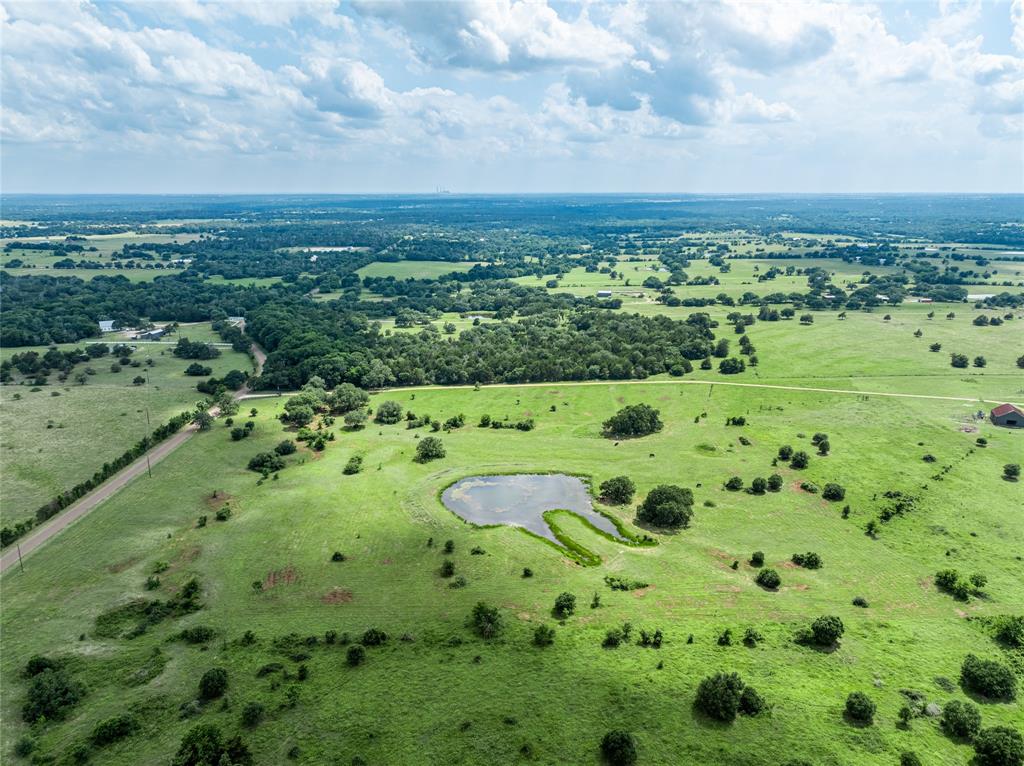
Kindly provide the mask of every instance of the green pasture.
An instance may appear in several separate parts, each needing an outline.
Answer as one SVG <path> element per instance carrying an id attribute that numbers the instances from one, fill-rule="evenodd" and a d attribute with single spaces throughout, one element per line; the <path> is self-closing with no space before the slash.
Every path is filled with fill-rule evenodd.
<path id="1" fill-rule="evenodd" d="M 330 426 L 336 437 L 322 454 L 301 449 L 278 476 L 264 481 L 244 467 L 250 457 L 292 435 L 275 419 L 284 398 L 248 400 L 258 411 L 253 436 L 234 443 L 222 423 L 200 435 L 42 549 L 3 579 L 3 759 L 28 728 L 18 717 L 26 684 L 19 671 L 33 653 L 63 658 L 89 691 L 67 720 L 36 727 L 39 752 L 61 759 L 104 718 L 131 710 L 142 722 L 139 734 L 93 754 L 103 764 L 167 763 L 186 729 L 202 721 L 242 735 L 260 764 L 439 763 L 599 763 L 598 742 L 607 729 L 626 728 L 638 737 L 641 763 L 780 764 L 797 757 L 822 766 L 890 766 L 902 750 L 916 750 L 927 764 L 964 764 L 972 748 L 944 737 L 934 719 L 918 718 L 907 730 L 896 725 L 906 688 L 940 704 L 965 697 L 955 684 L 966 653 L 1019 663 L 998 647 L 977 617 L 1022 612 L 1018 554 L 1024 544 L 1019 486 L 999 479 L 1003 464 L 1020 458 L 1024 435 L 982 423 L 975 434 L 960 430 L 970 404 L 701 385 L 547 385 L 385 392 L 374 397 L 442 420 L 463 412 L 467 426 L 442 436 L 448 457 L 423 465 L 412 462 L 416 443 L 429 431 L 371 424 L 357 433 Z M 551 546 L 512 528 L 471 528 L 439 504 L 438 491 L 465 475 L 558 470 L 603 479 L 627 473 L 643 494 L 663 481 L 692 488 L 696 499 L 691 529 L 657 536 L 658 546 L 632 549 L 604 539 L 571 518 L 559 521 L 568 534 L 603 558 L 599 566 L 582 568 Z M 168 598 L 193 575 L 202 582 L 202 611 L 158 624 L 134 639 L 100 638 L 95 617 L 134 598 Z M 694 691 L 703 675 L 736 670 L 768 700 L 770 712 L 725 726 L 693 712 Z M 600 423 L 623 405 L 640 402 L 660 408 L 666 428 L 650 437 L 618 442 L 600 437 Z M 934 589 L 932 574 L 948 566 L 988 575 L 987 597 L 960 603 Z M 847 631 L 837 652 L 819 652 L 793 643 L 794 632 L 822 613 L 841 616 Z M 392 636 L 357 669 L 346 666 L 344 647 L 322 643 L 328 629 L 356 637 L 373 625 Z M 217 666 L 229 671 L 227 700 L 209 703 L 192 719 L 180 715 L 205 670 Z M 770 465 L 781 443 L 813 453 L 810 436 L 827 431 L 833 450 L 802 471 Z M 625 623 L 666 634 L 662 649 L 600 647 L 606 631 Z M 915 510 L 883 525 L 876 540 L 864 534 L 889 489 L 915 495 Z M 498 639 L 481 640 L 464 623 L 480 599 L 500 607 L 506 628 Z M 845 696 L 854 689 L 866 692 L 879 706 L 873 727 L 854 728 L 841 717 Z M 768 476 L 776 469 L 785 477 L 782 492 L 760 496 L 723 490 L 726 478 Z M 748 558 L 757 549 L 783 576 L 779 592 L 758 589 Z M 983 725 L 1020 725 L 1024 710 L 1020 703 L 982 705 Z M 833 504 L 798 488 L 802 481 L 844 484 L 846 500 Z M 477 428 L 481 416 L 536 419 L 535 431 Z M 447 539 L 466 587 L 453 589 L 438 573 Z M 559 626 L 549 611 L 562 590 L 577 594 L 578 612 Z M 185 626 L 215 628 L 217 637 L 201 647 L 171 639 Z M 612 592 L 602 581 L 609 573 L 647 582 L 639 592 Z M 265 705 L 265 720 L 253 729 L 240 726 L 240 711 L 251 700 Z M 792 552 L 819 552 L 825 567 L 811 572 L 789 564 Z M 532 630 L 541 622 L 556 626 L 554 646 L 532 647 Z M 638 533 L 632 507 L 600 507 Z M 155 592 L 142 589 L 157 561 L 168 565 Z M 739 640 L 748 626 L 763 633 L 764 643 L 748 649 Z M 341 470 L 352 455 L 363 456 L 363 473 L 347 477 Z M 298 647 L 282 652 L 273 641 L 294 631 Z M 226 523 L 212 517 L 225 500 L 233 511 Z M 755 344 L 770 345 L 764 326 L 751 331 Z M 717 637 L 730 627 L 735 645 L 719 647 Z M 283 669 L 258 678 L 259 668 L 276 661 Z M 725 418 L 743 415 L 748 425 L 728 428 Z M 856 595 L 868 599 L 867 610 L 851 606 Z M 250 646 L 238 642 L 247 629 L 256 637 Z"/>
<path id="2" fill-rule="evenodd" d="M 0 472 L 3 478 L 0 506 L 3 524 L 14 523 L 32 515 L 45 501 L 92 475 L 104 462 L 113 459 L 148 432 L 204 398 L 194 387 L 200 379 L 183 374 L 190 362 L 172 356 L 172 344 L 140 344 L 131 359 L 143 361 L 141 367 L 122 366 L 120 373 L 111 372 L 111 365 L 118 361 L 110 355 L 77 365 L 68 380 L 61 384 L 53 373 L 47 386 L 36 387 L 15 377 L 15 384 L 0 387 L 0 431 L 4 436 L 0 449 Z M 232 369 L 251 370 L 251 363 L 247 356 L 223 347 L 221 357 L 201 363 L 213 368 L 213 375 L 221 376 Z M 83 386 L 75 382 L 75 376 L 89 367 L 96 371 Z M 3 349 L 3 358 L 29 350 L 45 352 L 43 347 Z M 149 384 L 136 386 L 132 379 L 148 375 Z M 197 333 L 182 332 L 193 340 L 208 340 Z M 145 366 L 147 358 L 155 360 L 155 366 Z M 84 347 L 84 342 L 60 348 Z"/>
<path id="3" fill-rule="evenodd" d="M 369 277 L 393 277 L 398 280 L 409 279 L 436 279 L 443 275 L 455 272 L 467 272 L 477 263 L 464 261 L 459 262 L 443 261 L 408 261 L 404 260 L 393 262 L 375 262 L 361 268 L 356 271 L 360 278 Z"/>

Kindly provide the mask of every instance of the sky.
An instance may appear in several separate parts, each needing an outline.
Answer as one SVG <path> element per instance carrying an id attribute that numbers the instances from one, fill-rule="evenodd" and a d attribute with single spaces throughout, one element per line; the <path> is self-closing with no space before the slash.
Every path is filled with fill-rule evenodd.
<path id="1" fill-rule="evenodd" d="M 430 193 L 441 187 L 452 192 L 1024 192 L 1024 0 L 859 3 L 822 0 L 574 3 L 543 0 L 207 2 L 196 0 L 113 2 L 0 0 L 0 191 L 7 193 Z"/>

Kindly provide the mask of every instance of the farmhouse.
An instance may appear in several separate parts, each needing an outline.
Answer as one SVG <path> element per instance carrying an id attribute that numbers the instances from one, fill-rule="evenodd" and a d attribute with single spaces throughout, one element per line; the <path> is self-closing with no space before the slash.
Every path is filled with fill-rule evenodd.
<path id="1" fill-rule="evenodd" d="M 994 425 L 1015 428 L 1024 428 L 1024 411 L 1012 404 L 1006 403 L 993 408 L 990 413 L 990 419 Z"/>
<path id="2" fill-rule="evenodd" d="M 100 332 L 104 333 L 114 331 L 115 320 L 99 320 L 98 323 Z"/>

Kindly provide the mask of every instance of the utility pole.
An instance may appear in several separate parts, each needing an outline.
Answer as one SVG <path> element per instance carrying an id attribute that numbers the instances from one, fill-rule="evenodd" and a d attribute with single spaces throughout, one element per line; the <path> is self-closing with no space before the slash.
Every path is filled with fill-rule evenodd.
<path id="1" fill-rule="evenodd" d="M 21 571 L 23 572 L 24 568 L 22 559 L 22 555 L 20 549 L 20 542 L 16 543 L 17 547 L 19 566 Z"/>

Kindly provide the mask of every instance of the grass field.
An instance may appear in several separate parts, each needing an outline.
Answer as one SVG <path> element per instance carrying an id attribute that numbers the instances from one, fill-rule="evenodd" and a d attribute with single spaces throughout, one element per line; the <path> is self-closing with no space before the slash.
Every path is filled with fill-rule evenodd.
<path id="1" fill-rule="evenodd" d="M 399 280 L 412 278 L 419 279 L 435 279 L 447 273 L 468 271 L 477 263 L 473 262 L 427 261 L 398 261 L 396 262 L 375 262 L 361 268 L 356 272 L 361 278 L 368 277 L 386 277 L 391 276 Z"/>
<path id="2" fill-rule="evenodd" d="M 202 720 L 242 734 L 261 763 L 283 763 L 294 746 L 298 763 L 488 763 L 598 763 L 597 743 L 608 728 L 627 727 L 639 738 L 642 763 L 778 764 L 797 756 L 818 764 L 892 764 L 893 753 L 914 748 L 931 764 L 964 764 L 972 750 L 941 735 L 934 719 L 917 719 L 908 731 L 895 725 L 903 689 L 914 689 L 940 704 L 965 695 L 948 687 L 967 651 L 992 659 L 1003 654 L 974 617 L 1022 611 L 1017 553 L 1024 542 L 1018 487 L 999 479 L 1001 467 L 1022 453 L 1024 435 L 982 424 L 977 435 L 958 430 L 969 404 L 701 386 L 548 386 L 394 392 L 377 396 L 441 419 L 463 412 L 469 425 L 443 437 L 449 456 L 422 466 L 411 461 L 419 431 L 386 425 L 338 435 L 322 455 L 299 451 L 277 480 L 262 482 L 243 467 L 250 456 L 287 436 L 274 418 L 284 399 L 252 400 L 259 412 L 253 437 L 232 443 L 223 425 L 201 435 L 30 559 L 26 571 L 4 576 L 4 753 L 26 729 L 18 720 L 24 660 L 34 652 L 62 656 L 90 691 L 68 721 L 39 727 L 41 751 L 60 755 L 84 740 L 98 720 L 130 709 L 142 715 L 142 732 L 98 755 L 104 764 L 167 762 L 186 728 Z M 454 479 L 481 473 L 544 470 L 591 475 L 596 483 L 621 472 L 636 480 L 640 496 L 657 483 L 674 482 L 695 489 L 695 523 L 651 548 L 628 548 L 597 536 L 574 519 L 560 521 L 567 533 L 604 559 L 596 568 L 579 567 L 549 545 L 509 528 L 471 529 L 439 504 L 437 493 Z M 192 616 L 163 623 L 132 640 L 98 638 L 92 621 L 105 610 L 146 594 L 141 585 L 158 560 L 170 564 L 157 595 L 170 595 L 191 575 L 201 578 L 205 608 Z M 698 680 L 717 670 L 737 670 L 769 700 L 771 713 L 725 726 L 696 715 L 691 706 Z M 393 636 L 358 668 L 346 667 L 344 647 L 306 647 L 308 680 L 272 641 L 291 632 L 322 637 L 327 629 L 357 635 L 374 625 Z M 807 448 L 815 431 L 828 432 L 833 453 L 800 472 L 783 467 L 784 491 L 757 496 L 723 490 L 725 478 L 765 475 L 780 443 Z M 660 408 L 667 427 L 657 435 L 619 443 L 599 437 L 600 422 L 625 403 L 646 402 Z M 948 565 L 989 575 L 988 596 L 965 605 L 935 590 L 930 575 Z M 794 644 L 793 632 L 819 614 L 837 614 L 848 628 L 838 651 L 825 654 Z M 195 696 L 198 677 L 213 665 L 228 669 L 228 702 L 207 704 L 198 719 L 182 720 L 177 708 Z M 624 622 L 667 635 L 662 649 L 600 648 L 604 633 Z M 918 495 L 917 510 L 883 525 L 878 540 L 863 534 L 889 488 Z M 507 627 L 495 641 L 477 639 L 463 622 L 481 598 L 500 607 Z M 874 727 L 856 729 L 842 720 L 843 700 L 853 689 L 867 692 L 879 706 Z M 756 588 L 747 558 L 757 549 L 784 575 L 779 593 Z M 796 487 L 803 480 L 843 483 L 852 514 Z M 467 587 L 452 590 L 436 572 L 445 556 L 427 538 L 455 542 L 454 562 Z M 483 413 L 538 421 L 530 433 L 475 428 Z M 982 705 L 984 725 L 1020 723 L 1020 702 Z M 203 648 L 168 639 L 187 625 L 210 625 L 218 636 Z M 577 594 L 579 612 L 560 627 L 548 612 L 561 590 Z M 758 648 L 716 645 L 725 627 L 738 638 L 749 625 L 765 635 Z M 239 726 L 240 709 L 254 699 L 266 705 L 266 721 L 250 731 Z M 650 587 L 631 593 L 610 591 L 601 580 L 608 573 L 646 581 Z M 818 551 L 826 565 L 816 572 L 791 567 L 790 553 Z M 529 639 L 539 622 L 557 626 L 554 646 L 536 649 Z M 212 492 L 227 493 L 234 514 L 228 522 L 213 522 Z M 345 477 L 341 469 L 353 454 L 363 455 L 364 473 Z M 130 680 L 154 664 L 163 670 L 147 683 Z M 286 669 L 259 679 L 256 670 L 273 661 Z M 604 507 L 630 527 L 632 509 Z M 724 426 L 726 416 L 746 416 L 744 428 Z M 237 643 L 246 629 L 257 635 L 252 647 Z M 946 464 L 953 466 L 940 482 L 929 477 Z M 869 599 L 868 610 L 850 605 L 855 595 Z M 990 439 L 986 449 L 971 449 L 979 434 Z M 593 593 L 601 594 L 601 609 L 587 608 Z M 330 562 L 335 549 L 349 556 L 343 564 Z M 254 594 L 254 579 L 275 585 Z M 212 516 L 206 528 L 195 528 L 199 515 Z"/>
<path id="3" fill-rule="evenodd" d="M 79 365 L 66 383 L 59 383 L 54 373 L 49 384 L 34 391 L 31 385 L 11 385 L 0 388 L 0 430 L 5 435 L 0 452 L 0 469 L 3 475 L 2 512 L 3 524 L 13 523 L 33 514 L 37 508 L 56 494 L 91 476 L 104 462 L 118 456 L 149 431 L 203 398 L 195 389 L 198 378 L 183 375 L 189 362 L 171 356 L 172 344 L 140 344 L 132 358 L 143 361 L 141 368 L 123 367 L 119 373 L 110 372 L 115 359 L 109 356 Z M 223 348 L 221 357 L 202 364 L 212 367 L 214 376 L 221 376 L 232 369 L 252 370 L 248 356 Z M 95 370 L 84 386 L 73 382 L 74 376 L 89 366 Z M 200 332 L 190 332 L 187 325 L 180 334 L 195 340 L 206 340 Z M 149 374 L 149 385 L 135 386 L 132 379 Z M 30 349 L 16 348 L 3 350 L 3 358 Z M 156 362 L 151 368 L 144 364 L 148 357 Z"/>

